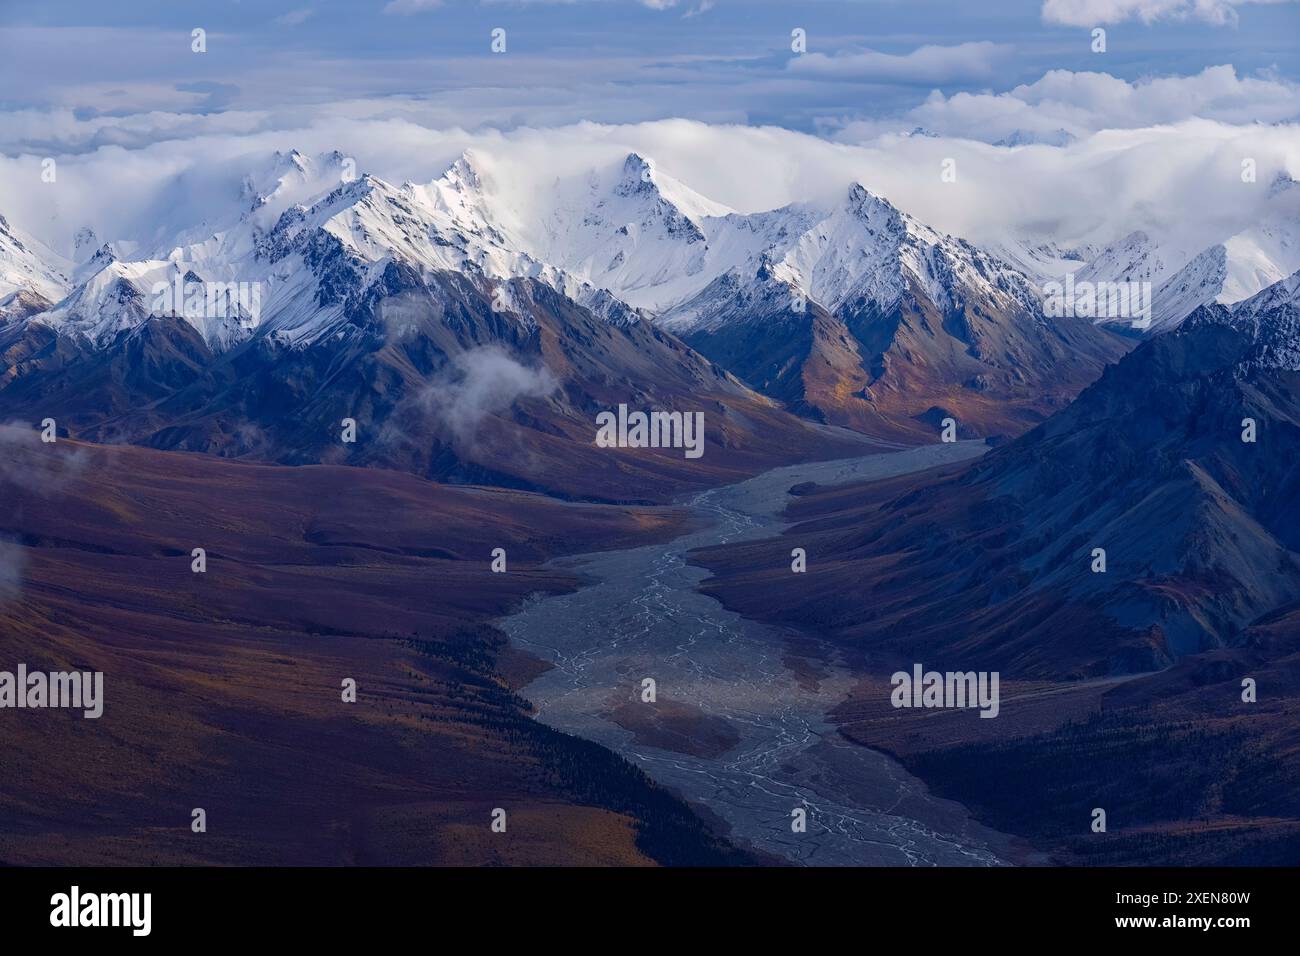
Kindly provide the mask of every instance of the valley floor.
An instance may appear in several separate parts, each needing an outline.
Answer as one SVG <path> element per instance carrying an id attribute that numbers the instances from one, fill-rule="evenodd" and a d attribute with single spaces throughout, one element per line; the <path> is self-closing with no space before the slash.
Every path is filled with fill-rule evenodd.
<path id="1" fill-rule="evenodd" d="M 524 492 L 442 486 L 396 472 L 327 466 L 283 467 L 61 440 L 55 447 L 8 445 L 0 517 L 0 669 L 102 670 L 106 712 L 97 722 L 66 711 L 4 710 L 0 765 L 0 864 L 743 864 L 906 865 L 1292 863 L 1300 850 L 1300 611 L 1280 612 L 1252 628 L 1241 646 L 1192 656 L 1163 672 L 1081 680 L 1004 680 L 1000 718 L 982 721 L 974 711 L 898 711 L 889 706 L 888 669 L 862 650 L 776 621 L 730 585 L 736 568 L 714 564 L 737 549 L 797 589 L 815 574 L 818 552 L 811 544 L 808 576 L 790 573 L 792 548 L 810 545 L 783 522 L 791 498 L 966 462 L 985 449 L 974 442 L 779 468 L 666 508 L 574 504 Z M 1235 704 L 1240 673 L 1256 676 L 1262 695 L 1247 719 Z M 1109 833 L 1089 834 L 1090 810 L 1107 808 Z M 207 810 L 207 833 L 190 831 L 192 809 Z M 508 811 L 507 833 L 490 831 L 493 809 Z M 357 703 L 341 701 L 341 681 L 357 681 Z M 489 570 L 496 547 L 507 552 L 507 573 Z M 192 548 L 206 549 L 206 571 L 192 571 Z M 792 831 L 793 810 L 806 812 L 807 832 Z M 655 703 L 642 700 L 645 679 L 655 680 Z M 786 592 L 769 586 L 769 608 Z"/>
<path id="2" fill-rule="evenodd" d="M 894 759 L 849 741 L 836 730 L 829 713 L 856 687 L 856 677 L 831 647 L 811 641 L 791 641 L 788 631 L 746 620 L 695 589 L 705 572 L 686 563 L 689 550 L 767 537 L 780 530 L 787 488 L 807 481 L 838 482 L 901 474 L 970 458 L 984 451 L 980 443 L 964 443 L 775 469 L 739 484 L 698 494 L 688 504 L 704 525 L 668 543 L 556 560 L 550 567 L 582 576 L 581 589 L 535 600 L 500 624 L 514 645 L 552 665 L 520 691 L 534 704 L 540 722 L 606 745 L 727 826 L 730 839 L 777 859 L 808 865 L 998 865 L 1026 859 L 1026 848 L 1002 834 L 975 823 L 959 805 L 935 797 Z M 790 563 L 790 553 L 778 545 L 769 556 L 774 564 Z M 806 833 L 792 830 L 792 811 L 806 813 Z M 655 681 L 655 701 L 643 699 L 644 680 Z"/>

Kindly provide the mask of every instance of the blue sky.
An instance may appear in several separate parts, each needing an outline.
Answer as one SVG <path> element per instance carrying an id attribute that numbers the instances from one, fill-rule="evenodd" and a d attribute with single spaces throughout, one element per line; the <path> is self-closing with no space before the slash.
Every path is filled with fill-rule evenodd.
<path id="1" fill-rule="evenodd" d="M 960 2 L 928 0 L 806 0 L 796 3 L 761 0 L 581 0 L 567 3 L 455 0 L 405 15 L 385 7 L 429 0 L 300 0 L 108 3 L 0 0 L 0 110 L 72 109 L 80 116 L 302 109 L 323 104 L 400 101 L 428 103 L 433 121 L 466 126 L 552 125 L 580 120 L 627 122 L 675 116 L 826 132 L 857 120 L 902 116 L 939 88 L 947 97 L 962 92 L 1005 91 L 1055 70 L 1104 72 L 1125 80 L 1195 74 L 1212 65 L 1231 64 L 1239 77 L 1262 76 L 1293 81 L 1300 75 L 1300 3 L 1233 3 L 1228 0 L 1079 0 L 1076 11 L 1131 5 L 1137 11 L 1182 3 L 1189 9 L 1145 23 L 1135 17 L 1107 24 L 1107 52 L 1092 53 L 1088 27 L 1045 22 L 1043 0 Z M 789 32 L 796 26 L 808 31 L 808 64 L 794 64 Z M 1220 25 L 1195 14 L 1195 4 L 1217 6 L 1236 22 Z M 489 54 L 489 31 L 497 26 L 507 29 L 507 54 Z M 208 52 L 190 52 L 190 29 L 208 31 Z"/>

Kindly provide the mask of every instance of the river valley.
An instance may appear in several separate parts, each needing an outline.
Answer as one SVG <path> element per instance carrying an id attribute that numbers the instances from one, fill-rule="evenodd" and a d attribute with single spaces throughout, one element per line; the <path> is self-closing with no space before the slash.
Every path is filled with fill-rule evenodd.
<path id="1" fill-rule="evenodd" d="M 790 635 L 727 610 L 695 587 L 709 572 L 686 564 L 686 553 L 696 548 L 780 534 L 789 487 L 808 480 L 828 485 L 902 474 L 980 455 L 984 443 L 965 442 L 775 469 L 738 484 L 703 492 L 686 501 L 703 525 L 667 544 L 564 558 L 553 563 L 579 576 L 585 584 L 575 593 L 534 599 L 500 624 L 515 646 L 553 665 L 520 691 L 535 705 L 537 719 L 558 729 L 593 740 L 623 755 L 656 780 L 725 824 L 733 841 L 798 865 L 1004 865 L 1009 838 L 974 822 L 960 805 L 934 797 L 894 759 L 845 740 L 826 717 L 853 685 L 854 678 L 829 647 L 811 663 L 790 655 Z M 655 681 L 656 702 L 642 701 L 643 680 Z M 792 829 L 796 809 L 805 811 L 806 832 Z M 772 558 L 790 563 L 788 547 Z"/>

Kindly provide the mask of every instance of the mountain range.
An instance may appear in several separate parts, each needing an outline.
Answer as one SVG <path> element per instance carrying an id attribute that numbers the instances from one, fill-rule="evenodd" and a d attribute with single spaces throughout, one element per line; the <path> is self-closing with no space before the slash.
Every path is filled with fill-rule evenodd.
<path id="1" fill-rule="evenodd" d="M 227 195 L 192 197 L 182 176 L 164 196 L 169 213 L 151 235 L 103 241 L 87 227 L 66 258 L 0 219 L 0 416 L 55 420 L 78 437 L 295 463 L 343 461 L 392 467 L 446 480 L 485 480 L 581 497 L 605 497 L 617 471 L 620 496 L 650 500 L 695 485 L 698 472 L 665 453 L 611 459 L 583 453 L 595 414 L 615 404 L 712 412 L 705 481 L 749 473 L 782 457 L 848 452 L 857 433 L 880 442 L 927 442 L 950 416 L 964 436 L 1017 435 L 1066 404 L 1134 341 L 1086 318 L 1046 318 L 1040 283 L 1063 260 L 1094 277 L 1160 277 L 1149 241 L 1131 237 L 1110 248 L 1067 252 L 1011 243 L 986 249 L 927 227 L 856 182 L 828 198 L 745 214 L 710 200 L 633 152 L 616 164 L 558 176 L 547 193 L 522 206 L 493 157 L 471 150 L 430 183 L 396 185 L 360 172 L 339 152 L 311 157 L 292 151 L 248 161 Z M 1185 264 L 1171 278 L 1194 290 L 1178 299 L 1176 313 L 1263 281 L 1296 251 L 1283 217 L 1203 254 L 1218 263 L 1252 257 L 1258 268 L 1220 281 L 1189 281 Z M 356 446 L 341 446 L 336 433 L 345 417 L 360 423 Z M 215 287 L 229 291 L 195 306 L 181 292 Z M 1296 190 L 1278 181 L 1279 209 L 1292 201 Z"/>
<path id="2" fill-rule="evenodd" d="M 721 576 L 705 586 L 737 609 L 817 629 L 851 645 L 918 659 L 946 657 L 1045 679 L 1097 677 L 1158 669 L 1193 654 L 1240 645 L 1251 627 L 1300 605 L 1300 272 L 1233 306 L 1204 305 L 1175 331 L 1152 337 L 1114 365 L 1062 412 L 966 467 L 914 480 L 807 490 L 792 512 L 803 520 L 787 533 L 817 565 L 798 587 L 781 586 L 788 576 L 770 560 L 771 541 L 739 545 L 700 555 Z"/>
<path id="3" fill-rule="evenodd" d="M 365 789 L 366 775 L 402 767 L 394 741 L 409 721 L 445 763 L 401 780 L 393 792 L 467 827 L 502 774 L 570 827 L 587 813 L 600 827 L 571 860 L 745 862 L 663 792 L 615 761 L 588 775 L 577 739 L 539 732 L 513 691 L 540 665 L 510 650 L 488 622 L 532 593 L 578 585 L 543 562 L 566 554 L 659 541 L 689 525 L 686 513 L 645 507 L 788 463 L 936 442 L 947 421 L 992 449 L 974 462 L 864 484 L 794 487 L 793 524 L 779 540 L 738 540 L 693 556 L 716 574 L 700 587 L 736 611 L 828 638 L 863 677 L 838 714 L 846 737 L 896 754 L 927 781 L 1009 830 L 1060 841 L 1061 814 L 1027 813 L 1012 796 L 1032 793 L 1039 807 L 1093 807 L 1099 788 L 1125 783 L 1105 798 L 1155 827 L 1191 811 L 1250 815 L 1252 841 L 1205 851 L 1216 861 L 1266 845 L 1300 762 L 1260 763 L 1259 754 L 1293 753 L 1294 641 L 1300 613 L 1300 289 L 1294 180 L 1273 182 L 1268 217 L 1206 249 L 1181 248 L 1137 230 L 1112 243 L 1069 247 L 1024 239 L 979 245 L 929 227 L 856 181 L 781 208 L 743 213 L 707 198 L 636 152 L 611 165 L 558 176 L 546 193 L 522 202 L 491 155 L 468 152 L 431 183 L 395 185 L 355 170 L 345 155 L 284 153 L 240 163 L 228 195 L 190 195 L 183 176 L 171 185 L 151 235 L 105 239 L 86 227 L 62 253 L 0 217 L 0 437 L 18 451 L 0 478 L 16 507 L 0 529 L 25 566 L 6 617 L 30 654 L 70 655 L 86 632 L 94 655 L 157 654 L 180 619 L 204 640 L 169 651 L 180 670 L 148 676 L 187 703 L 177 726 L 203 719 L 232 739 L 231 759 L 276 764 L 256 733 L 276 708 L 238 690 L 250 673 L 229 684 L 221 714 L 204 714 L 209 665 L 296 641 L 294 661 L 277 649 L 274 667 L 306 666 L 322 686 L 336 681 L 335 653 L 393 697 L 392 723 L 346 739 L 379 756 L 348 778 L 368 806 L 358 833 L 320 842 L 303 859 L 392 859 L 407 827 L 390 796 Z M 996 739 L 977 741 L 948 714 L 903 734 L 870 675 L 913 661 L 1002 671 L 1007 696 Z M 675 448 L 610 449 L 595 445 L 596 415 L 619 406 L 705 413 L 705 455 L 694 461 Z M 1043 285 L 1067 273 L 1077 282 L 1149 282 L 1155 287 L 1151 328 L 1047 312 Z M 310 771 L 309 747 L 297 767 L 262 771 L 287 793 L 307 773 L 316 830 L 334 832 L 338 787 Z M 1268 714 L 1243 750 L 1234 703 L 1243 672 L 1269 683 Z M 1173 740 L 1150 787 L 1133 787 L 1125 763 L 1150 753 L 1151 727 Z M 45 815 L 29 808 L 5 858 L 40 861 Z M 176 529 L 194 528 L 207 539 L 217 575 L 195 581 Z M 944 767 L 988 767 L 1024 786 L 963 788 Z M 144 813 L 115 821 L 134 859 L 150 852 Z M 498 589 L 484 562 L 499 539 L 522 574 Z M 463 764 L 461 724 L 475 746 L 507 727 L 508 747 Z M 409 859 L 444 863 L 499 851 L 437 844 Z M 53 417 L 61 442 L 40 446 L 29 426 Z M 266 860 L 253 844 L 222 849 L 221 860 Z M 75 474 L 46 476 L 46 451 L 66 458 Z M 1164 799 L 1169 780 L 1190 780 L 1183 804 Z M 808 573 L 790 574 L 791 548 L 806 549 Z M 46 477 L 73 491 L 51 509 Z M 138 751 L 152 716 L 131 714 Z M 184 289 L 225 291 L 192 307 Z M 138 764 L 122 785 L 130 791 L 152 771 Z M 307 719 L 329 725 L 328 710 L 303 703 Z M 1117 708 L 1081 730 L 1069 721 Z M 50 647 L 48 621 L 69 620 Z M 45 744 L 23 739 L 28 762 Z M 240 808 L 239 786 L 220 797 Z"/>

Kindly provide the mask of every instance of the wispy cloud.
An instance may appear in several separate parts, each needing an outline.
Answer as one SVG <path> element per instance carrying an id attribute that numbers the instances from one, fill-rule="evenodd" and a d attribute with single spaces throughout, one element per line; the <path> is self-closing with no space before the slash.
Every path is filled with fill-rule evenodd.
<path id="1" fill-rule="evenodd" d="M 15 488 L 33 492 L 44 497 L 62 493 L 66 486 L 83 472 L 89 463 L 88 453 L 82 449 L 68 446 L 66 442 L 45 443 L 41 441 L 40 432 L 25 423 L 0 424 L 0 495 Z"/>
<path id="2" fill-rule="evenodd" d="M 949 46 L 925 45 L 905 54 L 892 54 L 869 50 L 846 52 L 829 55 L 814 52 L 790 59 L 789 69 L 795 73 L 858 81 L 936 84 L 970 80 L 988 79 L 994 75 L 997 67 L 1012 51 L 1012 46 L 986 41 L 978 41 Z"/>
<path id="3" fill-rule="evenodd" d="M 443 6 L 443 0 L 390 0 L 383 9 L 384 14 L 401 15 L 411 15 L 436 9 Z"/>
<path id="4" fill-rule="evenodd" d="M 21 594 L 26 557 L 25 550 L 17 543 L 0 537 L 0 606 L 17 598 Z"/>
<path id="5" fill-rule="evenodd" d="M 890 120 L 852 122 L 838 133 L 839 138 L 866 140 L 890 130 L 904 131 L 919 127 L 931 133 L 996 142 L 1017 133 L 1050 134 L 1063 131 L 1076 138 L 1107 129 L 1132 129 L 1199 118 L 1240 124 L 1300 121 L 1300 85 L 1275 76 L 1241 77 L 1230 65 L 1219 65 L 1190 76 L 1151 77 L 1131 82 L 1100 72 L 1051 71 L 1038 80 L 1001 93 L 932 93 L 924 103 Z"/>
<path id="6" fill-rule="evenodd" d="M 523 398 L 546 397 L 558 388 L 558 381 L 545 365 L 531 368 L 520 363 L 498 346 L 483 346 L 456 356 L 449 367 L 421 396 L 421 405 L 442 422 L 460 448 L 473 447 L 480 424 L 490 415 L 504 411 Z"/>
<path id="7" fill-rule="evenodd" d="M 1178 20 L 1193 19 L 1221 26 L 1234 25 L 1239 21 L 1237 7 L 1253 3 L 1265 4 L 1295 2 L 1295 0 L 1043 0 L 1042 17 L 1045 22 L 1069 26 L 1092 27 L 1134 20 L 1149 24 L 1161 20 Z"/>
<path id="8" fill-rule="evenodd" d="M 313 16 L 314 12 L 311 8 L 304 7 L 293 10 L 286 13 L 275 18 L 274 21 L 277 25 L 291 27 L 298 26 L 304 23 Z"/>

